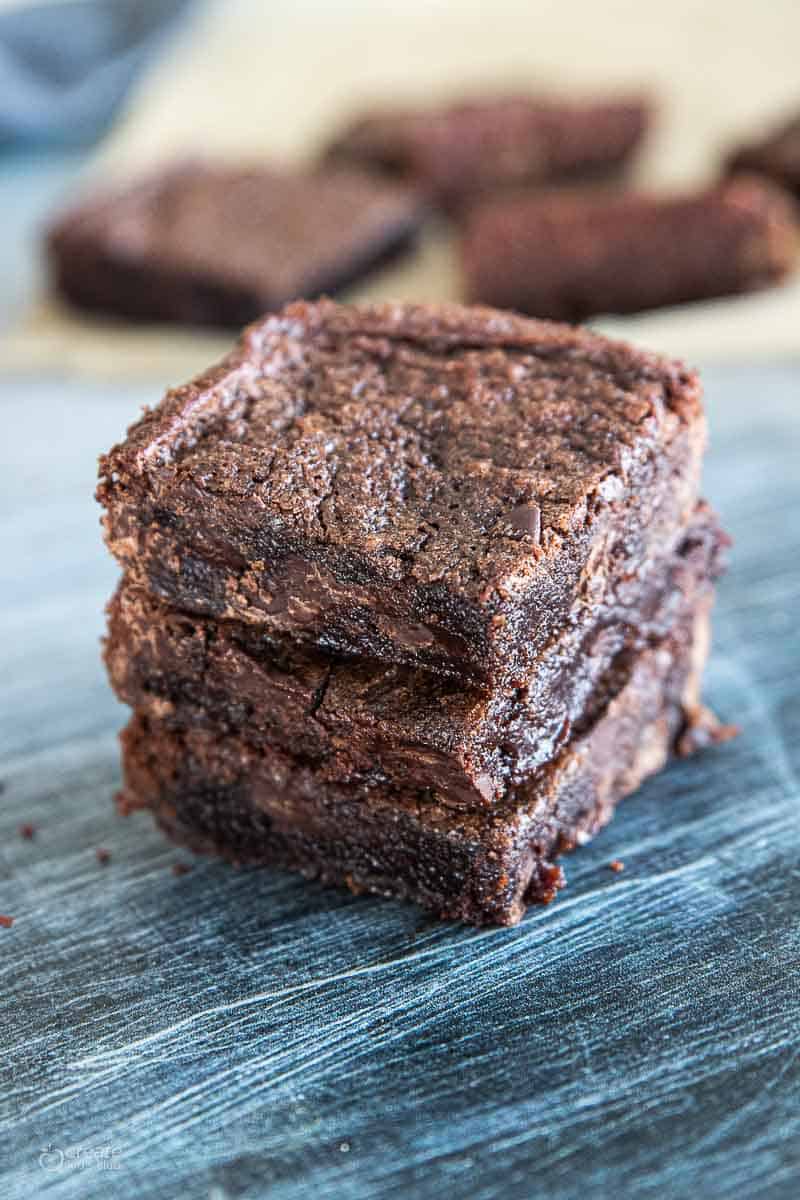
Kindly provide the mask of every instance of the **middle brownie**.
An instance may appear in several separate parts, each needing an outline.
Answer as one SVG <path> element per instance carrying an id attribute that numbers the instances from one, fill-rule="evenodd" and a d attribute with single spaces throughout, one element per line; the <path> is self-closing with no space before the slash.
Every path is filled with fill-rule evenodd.
<path id="1" fill-rule="evenodd" d="M 564 745 L 602 710 L 628 662 L 672 632 L 709 594 L 725 541 L 712 512 L 701 502 L 676 541 L 627 591 L 623 580 L 599 602 L 582 610 L 581 619 L 563 628 L 537 659 L 532 675 L 517 686 L 490 692 L 414 667 L 332 656 L 276 638 L 247 623 L 203 618 L 168 607 L 130 579 L 124 580 L 111 604 L 106 657 L 113 685 L 122 700 L 177 732 L 203 727 L 246 738 L 251 745 L 286 751 L 312 765 L 321 779 L 338 784 L 400 784 L 408 788 L 432 789 L 442 804 L 460 809 L 492 805 L 560 752 Z"/>

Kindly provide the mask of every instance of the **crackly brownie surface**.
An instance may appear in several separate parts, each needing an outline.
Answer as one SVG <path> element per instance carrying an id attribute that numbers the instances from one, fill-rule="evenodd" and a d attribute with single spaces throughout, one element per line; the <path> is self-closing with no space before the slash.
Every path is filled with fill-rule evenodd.
<path id="1" fill-rule="evenodd" d="M 409 189 L 348 168 L 310 171 L 275 170 L 264 166 L 215 166 L 189 162 L 80 204 L 54 225 L 47 241 L 56 285 L 69 300 L 86 308 L 133 317 L 238 326 L 301 295 L 312 296 L 341 289 L 408 243 L 421 222 L 420 198 Z"/>
<path id="2" fill-rule="evenodd" d="M 797 231 L 791 205 L 781 191 L 754 178 L 741 178 L 706 191 L 688 195 L 602 194 L 591 191 L 527 193 L 485 202 L 472 211 L 463 230 L 462 254 L 467 293 L 470 299 L 554 319 L 576 321 L 598 314 L 624 313 L 748 291 L 780 281 L 794 265 L 797 255 Z"/>
<path id="3" fill-rule="evenodd" d="M 332 142 L 327 156 L 360 162 L 422 183 L 439 199 L 453 204 L 480 192 L 525 181 L 540 182 L 613 170 L 627 161 L 641 140 L 649 122 L 649 104 L 641 97 L 575 102 L 536 95 L 484 96 L 436 107 L 379 111 L 359 117 Z"/>
<path id="4" fill-rule="evenodd" d="M 705 433 L 698 378 L 678 364 L 584 332 L 485 309 L 410 305 L 344 306 L 298 303 L 250 328 L 232 356 L 200 378 L 171 392 L 102 460 L 99 490 L 110 548 L 132 575 L 160 597 L 189 610 L 252 622 L 333 650 L 410 662 L 483 678 L 523 666 L 575 605 L 593 601 L 617 571 L 631 573 L 688 515 L 694 502 Z"/>
<path id="5" fill-rule="evenodd" d="M 409 787 L 431 788 L 446 806 L 471 807 L 499 803 L 533 771 L 555 758 L 576 729 L 586 728 L 623 683 L 638 653 L 657 644 L 707 596 L 719 571 L 725 539 L 708 507 L 700 504 L 675 551 L 655 563 L 632 596 L 630 579 L 621 583 L 609 600 L 586 610 L 581 621 L 565 630 L 537 661 L 529 679 L 510 693 L 487 694 L 454 678 L 408 667 L 365 660 L 338 659 L 277 641 L 251 625 L 201 618 L 170 609 L 140 588 L 124 581 L 110 605 L 106 661 L 117 695 L 139 712 L 158 719 L 165 728 L 179 731 L 194 728 L 218 730 L 221 736 L 245 732 L 252 744 L 302 754 L 325 781 L 385 783 L 393 779 Z"/>
<path id="6" fill-rule="evenodd" d="M 751 172 L 768 177 L 789 190 L 800 199 L 800 113 L 782 124 L 762 139 L 750 142 L 737 149 L 728 159 L 728 168 L 732 173 Z"/>
<path id="7" fill-rule="evenodd" d="M 122 811 L 148 807 L 171 837 L 201 852 L 221 854 L 234 861 L 282 866 L 355 889 L 413 899 L 443 916 L 479 923 L 514 924 L 530 902 L 551 900 L 564 878 L 553 860 L 560 852 L 586 840 L 611 818 L 616 804 L 650 774 L 661 768 L 680 733 L 698 719 L 697 694 L 708 638 L 707 603 L 702 603 L 664 642 L 637 655 L 624 685 L 589 728 L 571 739 L 551 768 L 532 777 L 509 804 L 490 810 L 456 811 L 441 804 L 429 788 L 325 781 L 303 755 L 253 748 L 243 736 L 220 737 L 211 729 L 174 730 L 157 719 L 137 714 L 122 736 L 125 786 L 120 798 Z"/>

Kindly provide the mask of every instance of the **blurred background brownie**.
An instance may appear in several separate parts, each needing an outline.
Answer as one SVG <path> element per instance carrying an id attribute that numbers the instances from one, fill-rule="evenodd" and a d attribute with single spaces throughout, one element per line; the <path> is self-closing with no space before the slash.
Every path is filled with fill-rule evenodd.
<path id="1" fill-rule="evenodd" d="M 469 299 L 553 319 L 579 321 L 595 315 L 625 313 L 754 290 L 778 281 L 788 274 L 796 261 L 798 232 L 789 196 L 769 183 L 748 176 L 705 191 L 681 195 L 613 194 L 591 189 L 544 194 L 533 192 L 485 201 L 467 216 L 461 256 Z"/>
<path id="2" fill-rule="evenodd" d="M 728 169 L 730 173 L 752 172 L 769 178 L 788 189 L 800 200 L 800 112 L 778 126 L 761 138 L 743 144 L 731 154 L 728 160 Z"/>
<path id="3" fill-rule="evenodd" d="M 185 163 L 81 203 L 54 223 L 47 241 L 54 283 L 63 297 L 81 308 L 135 319 L 162 320 L 205 325 L 238 326 L 297 297 L 339 291 L 408 247 L 419 227 L 423 214 L 419 196 L 403 185 L 372 177 L 358 169 L 338 167 L 315 171 L 281 171 L 262 165 L 236 166 Z"/>
<path id="4" fill-rule="evenodd" d="M 475 97 L 448 105 L 369 112 L 355 119 L 329 146 L 327 158 L 360 163 L 420 184 L 435 198 L 448 205 L 457 205 L 475 195 L 522 183 L 547 183 L 580 177 L 614 174 L 624 167 L 640 144 L 651 120 L 650 104 L 643 96 L 582 100 L 519 94 Z"/>

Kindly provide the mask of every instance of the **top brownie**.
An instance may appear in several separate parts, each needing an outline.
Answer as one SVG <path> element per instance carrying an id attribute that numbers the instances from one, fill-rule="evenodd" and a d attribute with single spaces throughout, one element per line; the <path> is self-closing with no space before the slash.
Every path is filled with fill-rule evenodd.
<path id="1" fill-rule="evenodd" d="M 328 157 L 357 162 L 406 178 L 426 187 L 432 196 L 448 204 L 457 204 L 478 193 L 509 186 L 607 174 L 624 166 L 642 140 L 650 118 L 649 103 L 640 96 L 578 101 L 524 94 L 477 96 L 465 101 L 416 109 L 390 109 L 365 114 L 343 130 L 328 148 Z"/>
<path id="2" fill-rule="evenodd" d="M 48 235 L 48 250 L 56 286 L 71 302 L 86 309 L 134 318 L 239 327 L 299 296 L 314 296 L 344 288 L 407 246 L 421 224 L 424 210 L 418 195 L 408 188 L 353 168 L 339 167 L 316 171 L 279 169 L 261 165 L 233 165 L 186 162 L 82 202 L 55 222 Z"/>
<path id="3" fill-rule="evenodd" d="M 166 395 L 101 462 L 100 497 L 109 547 L 135 582 L 185 611 L 242 620 L 333 652 L 403 662 L 494 684 L 521 678 L 569 617 L 600 599 L 612 581 L 634 588 L 649 559 L 676 538 L 696 496 L 705 432 L 698 379 L 680 365 L 580 330 L 482 308 L 411 305 L 342 306 L 323 301 L 297 304 L 248 328 L 235 351 L 216 368 Z"/>

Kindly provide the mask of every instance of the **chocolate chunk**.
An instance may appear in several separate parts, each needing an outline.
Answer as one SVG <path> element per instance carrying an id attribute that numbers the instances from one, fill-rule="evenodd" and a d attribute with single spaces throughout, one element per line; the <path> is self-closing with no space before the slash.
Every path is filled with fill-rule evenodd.
<path id="1" fill-rule="evenodd" d="M 507 518 L 512 525 L 526 534 L 535 542 L 539 543 L 541 532 L 541 511 L 538 505 L 534 503 L 526 503 L 518 506 L 509 513 Z"/>

